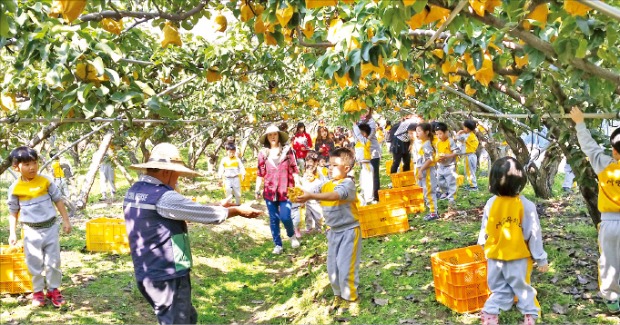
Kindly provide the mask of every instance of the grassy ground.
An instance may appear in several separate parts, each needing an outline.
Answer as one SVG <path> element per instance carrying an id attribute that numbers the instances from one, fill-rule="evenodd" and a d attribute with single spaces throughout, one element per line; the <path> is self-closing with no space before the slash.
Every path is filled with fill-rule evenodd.
<path id="1" fill-rule="evenodd" d="M 194 303 L 199 313 L 199 323 L 460 323 L 475 324 L 479 322 L 477 314 L 459 314 L 436 302 L 430 260 L 431 253 L 475 244 L 480 225 L 481 208 L 489 197 L 486 177 L 480 177 L 480 191 L 459 193 L 456 210 L 448 211 L 443 200 L 440 205 L 441 220 L 426 223 L 417 215 L 409 215 L 411 230 L 405 233 L 364 240 L 360 276 L 361 311 L 359 317 L 330 315 L 329 306 L 333 297 L 326 273 L 326 240 L 324 235 L 305 236 L 300 249 L 294 251 L 285 240 L 285 254 L 278 256 L 271 255 L 272 244 L 267 217 L 251 220 L 235 218 L 216 226 L 190 224 L 190 233 L 195 264 L 192 273 Z M 75 228 L 71 235 L 61 237 L 63 266 L 63 291 L 70 304 L 60 313 L 51 307 L 31 308 L 27 295 L 5 295 L 0 297 L 0 324 L 30 323 L 155 323 L 156 319 L 135 286 L 130 256 L 85 252 L 85 221 L 101 216 L 122 217 L 121 198 L 129 184 L 117 174 L 118 196 L 113 204 L 98 203 L 96 194 L 82 216 L 73 220 Z M 523 193 L 538 204 L 551 270 L 545 274 L 534 272 L 532 279 L 543 310 L 543 321 L 547 323 L 598 323 L 619 324 L 620 318 L 605 315 L 605 306 L 597 296 L 596 265 L 597 253 L 596 234 L 579 196 L 559 197 L 549 200 L 535 200 L 529 187 Z M 202 202 L 211 202 L 224 196 L 209 177 L 193 181 L 184 181 L 180 191 Z M 0 212 L 0 238 L 5 244 L 8 233 L 6 206 L 2 204 Z M 517 323 L 522 316 L 514 309 L 499 316 L 502 323 Z M 6 184 L 0 184 L 0 197 L 6 198 Z M 384 188 L 390 181 L 385 175 L 382 180 Z M 560 191 L 559 178 L 554 187 Z M 250 200 L 250 193 L 244 193 L 245 199 Z M 96 184 L 93 193 L 99 193 Z"/>

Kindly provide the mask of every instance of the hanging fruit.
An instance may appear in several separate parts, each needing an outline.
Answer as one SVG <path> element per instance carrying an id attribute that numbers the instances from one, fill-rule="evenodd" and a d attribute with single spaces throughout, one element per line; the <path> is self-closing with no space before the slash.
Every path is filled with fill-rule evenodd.
<path id="1" fill-rule="evenodd" d="M 182 41 L 179 34 L 177 27 L 176 27 L 169 21 L 165 23 L 163 30 L 164 39 L 161 41 L 161 45 L 164 49 L 165 48 L 170 44 L 176 45 L 178 46 L 182 46 Z"/>
<path id="2" fill-rule="evenodd" d="M 472 96 L 478 91 L 474 89 L 473 89 L 468 83 L 465 88 L 465 92 L 467 95 Z"/>
<path id="3" fill-rule="evenodd" d="M 535 9 L 526 16 L 526 19 L 532 20 L 536 21 L 540 23 L 540 28 L 543 29 L 545 28 L 549 11 L 548 4 L 544 3 L 539 5 L 535 7 Z M 523 25 L 524 29 L 528 30 L 531 28 L 531 24 L 529 21 L 525 20 L 524 22 L 523 20 Z"/>
<path id="4" fill-rule="evenodd" d="M 305 2 L 306 4 L 306 8 L 309 9 L 319 8 L 329 6 L 336 6 L 338 1 L 339 0 L 307 0 Z"/>
<path id="5" fill-rule="evenodd" d="M 216 30 L 220 32 L 225 32 L 227 28 L 227 19 L 224 15 L 220 14 L 216 16 L 214 20 L 216 25 Z"/>
<path id="6" fill-rule="evenodd" d="M 282 9 L 280 9 L 276 10 L 276 17 L 278 21 L 282 27 L 286 27 L 288 23 L 292 17 L 294 13 L 294 7 L 290 6 L 287 7 Z"/>
<path id="7" fill-rule="evenodd" d="M 591 9 L 589 6 L 583 4 L 576 0 L 564 0 L 564 2 L 563 7 L 566 12 L 573 16 L 586 16 L 587 14 Z"/>
<path id="8" fill-rule="evenodd" d="M 222 78 L 221 74 L 220 74 L 216 68 L 211 68 L 207 70 L 206 76 L 207 82 L 215 82 L 221 80 Z"/>
<path id="9" fill-rule="evenodd" d="M 314 32 L 314 26 L 312 22 L 311 21 L 307 21 L 309 22 L 306 22 L 303 30 L 302 30 L 304 35 L 306 38 L 310 38 L 313 36 Z"/>
<path id="10" fill-rule="evenodd" d="M 428 12 L 425 7 L 421 12 L 417 13 L 410 18 L 406 23 L 408 24 L 411 29 L 417 29 L 423 25 L 426 18 L 429 12 Z"/>
<path id="11" fill-rule="evenodd" d="M 452 12 L 448 9 L 433 5 L 430 5 L 430 10 L 428 14 L 425 18 L 423 22 L 423 25 L 429 24 L 439 20 L 447 18 L 450 14 Z"/>
<path id="12" fill-rule="evenodd" d="M 347 99 L 349 100 L 345 101 L 344 108 L 344 112 L 356 112 L 360 110 L 360 108 L 357 101 L 354 99 Z"/>
<path id="13" fill-rule="evenodd" d="M 120 35 L 123 30 L 123 25 L 122 20 L 117 21 L 113 19 L 109 18 L 103 18 L 100 23 L 102 28 L 107 31 L 114 34 L 119 35 Z"/>
<path id="14" fill-rule="evenodd" d="M 0 107 L 3 111 L 7 112 L 11 112 L 15 110 L 17 106 L 16 101 L 16 96 L 10 93 L 1 93 L 0 96 Z"/>
<path id="15" fill-rule="evenodd" d="M 52 4 L 51 9 L 48 15 L 58 17 L 61 13 L 64 20 L 70 23 L 79 17 L 83 11 L 86 5 L 86 0 L 54 0 Z"/>
<path id="16" fill-rule="evenodd" d="M 255 21 L 254 26 L 254 30 L 256 34 L 261 34 L 265 32 L 266 31 L 266 27 L 263 21 L 261 16 L 258 16 Z"/>

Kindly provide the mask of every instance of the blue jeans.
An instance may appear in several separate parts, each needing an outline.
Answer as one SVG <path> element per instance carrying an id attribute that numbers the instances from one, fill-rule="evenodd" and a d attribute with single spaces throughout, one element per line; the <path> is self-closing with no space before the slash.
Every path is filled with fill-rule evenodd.
<path id="1" fill-rule="evenodd" d="M 288 237 L 294 237 L 294 229 L 293 222 L 291 218 L 291 202 L 287 200 L 288 201 L 272 201 L 266 200 L 266 205 L 269 213 L 270 221 L 270 227 L 274 243 L 277 246 L 282 246 L 282 241 L 280 235 L 280 221 L 284 224 Z"/>

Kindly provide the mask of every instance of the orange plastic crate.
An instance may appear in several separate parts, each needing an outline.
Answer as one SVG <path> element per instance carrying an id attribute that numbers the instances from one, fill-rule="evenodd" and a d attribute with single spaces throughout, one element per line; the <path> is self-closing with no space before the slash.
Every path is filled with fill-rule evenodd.
<path id="1" fill-rule="evenodd" d="M 409 227 L 406 208 L 401 205 L 403 204 L 391 203 L 380 203 L 378 204 L 358 207 L 358 211 L 360 216 L 360 223 L 362 231 L 362 237 L 366 238 L 388 234 L 404 232 L 410 229 Z"/>
<path id="2" fill-rule="evenodd" d="M 482 246 L 477 245 L 436 253 L 431 256 L 432 269 L 436 292 L 436 297 L 439 302 L 458 312 L 472 312 L 480 310 L 483 306 L 490 293 L 487 284 L 487 263 Z"/>
<path id="3" fill-rule="evenodd" d="M 402 172 L 391 174 L 390 173 L 390 177 L 392 182 L 392 187 L 395 188 L 410 186 L 416 185 L 417 184 L 417 180 L 415 176 L 415 172 L 413 171 L 408 171 L 406 172 Z"/>
<path id="4" fill-rule="evenodd" d="M 421 187 L 413 185 L 413 186 L 401 187 L 397 188 L 381 190 L 378 191 L 379 197 L 379 201 L 385 203 L 401 203 L 407 210 L 407 214 L 416 213 L 424 211 L 425 209 L 423 197 L 423 191 Z"/>
<path id="5" fill-rule="evenodd" d="M 88 251 L 101 252 L 111 252 L 117 254 L 124 254 L 130 252 L 124 219 L 110 218 L 104 218 L 106 217 L 89 220 L 86 224 L 86 247 Z"/>
<path id="6" fill-rule="evenodd" d="M 482 309 L 485 303 L 488 298 L 488 294 L 464 299 L 456 299 L 441 291 L 435 288 L 436 300 L 449 308 L 454 311 L 461 313 L 469 313 L 478 311 Z"/>
<path id="7" fill-rule="evenodd" d="M 21 252 L 8 254 L 0 254 L 0 294 L 14 294 L 32 292 L 32 278 L 27 268 L 25 260 L 25 256 L 22 248 Z M 7 245 L 1 245 L 0 248 L 3 251 L 10 247 Z"/>

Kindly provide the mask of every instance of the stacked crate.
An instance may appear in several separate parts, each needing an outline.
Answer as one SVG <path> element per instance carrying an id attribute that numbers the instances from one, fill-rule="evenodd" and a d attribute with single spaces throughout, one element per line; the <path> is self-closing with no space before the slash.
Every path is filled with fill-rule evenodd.
<path id="1" fill-rule="evenodd" d="M 0 294 L 14 294 L 32 292 L 32 278 L 27 268 L 23 251 L 23 246 L 13 247 L 6 245 L 0 245 Z"/>
<path id="2" fill-rule="evenodd" d="M 487 284 L 487 263 L 482 246 L 478 245 L 473 246 L 435 253 L 431 257 L 432 271 L 434 280 L 436 297 L 437 301 L 445 305 L 454 311 L 462 313 L 469 312 L 473 312 L 481 310 L 490 294 Z"/>
<path id="3" fill-rule="evenodd" d="M 412 186 L 417 184 L 417 180 L 415 176 L 415 172 L 413 171 L 407 171 L 405 172 L 400 172 L 392 174 L 390 174 L 390 176 L 392 183 L 392 187 L 395 188 L 403 187 Z"/>
<path id="4" fill-rule="evenodd" d="M 407 209 L 399 202 L 391 202 L 357 207 L 359 214 L 362 233 L 362 237 L 365 238 L 389 234 L 405 232 L 409 230 L 409 226 L 407 214 Z"/>
<path id="5" fill-rule="evenodd" d="M 380 202 L 385 203 L 391 202 L 392 203 L 399 203 L 406 209 L 408 214 L 423 212 L 425 209 L 423 195 L 423 189 L 418 186 L 408 186 L 404 187 L 401 187 L 389 189 L 381 190 L 378 191 L 379 199 Z"/>

